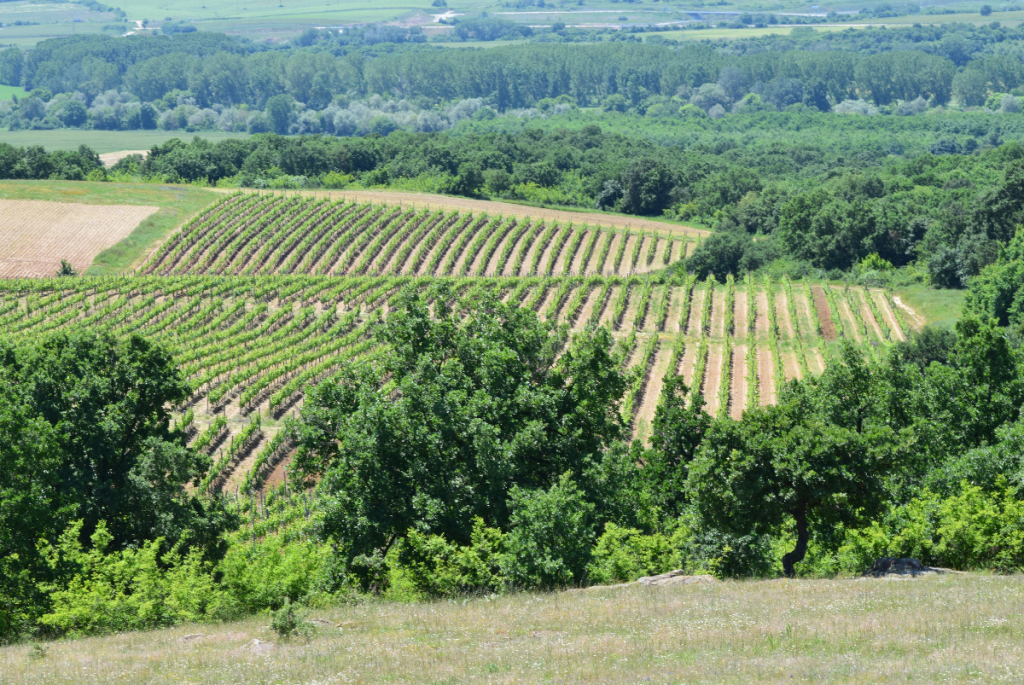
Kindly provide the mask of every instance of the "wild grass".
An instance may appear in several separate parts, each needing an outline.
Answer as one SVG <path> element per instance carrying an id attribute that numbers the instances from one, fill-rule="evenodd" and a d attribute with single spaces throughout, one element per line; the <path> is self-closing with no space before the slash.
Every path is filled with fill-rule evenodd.
<path id="1" fill-rule="evenodd" d="M 894 295 L 900 298 L 901 302 L 914 310 L 918 325 L 934 325 L 949 328 L 953 327 L 960 317 L 966 291 L 961 290 L 936 289 L 923 285 L 916 285 L 894 290 Z"/>
<path id="2" fill-rule="evenodd" d="M 879 683 L 1020 682 L 1024 675 L 1024 578 L 960 575 L 902 580 L 850 580 L 731 582 L 671 588 L 632 587 L 549 594 L 530 594 L 412 604 L 369 602 L 313 613 L 324 623 L 311 638 L 280 642 L 269 629 L 269 616 L 223 625 L 197 626 L 50 643 L 42 656 L 28 644 L 0 649 L 0 682 L 7 683 L 298 683 L 727 683 L 782 682 Z"/>

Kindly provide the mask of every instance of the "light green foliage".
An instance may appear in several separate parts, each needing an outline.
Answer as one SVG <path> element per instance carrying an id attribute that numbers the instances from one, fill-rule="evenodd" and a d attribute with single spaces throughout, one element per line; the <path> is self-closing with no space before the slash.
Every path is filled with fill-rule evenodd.
<path id="1" fill-rule="evenodd" d="M 233 545 L 216 569 L 222 574 L 224 586 L 237 601 L 240 608 L 248 612 L 280 608 L 286 600 L 297 601 L 308 599 L 323 580 L 322 575 L 329 567 L 330 547 L 311 541 L 287 541 L 278 536 L 269 536 L 264 539 L 251 542 L 241 542 Z"/>
<path id="2" fill-rule="evenodd" d="M 677 545 L 678 541 L 662 533 L 645 534 L 640 530 L 621 527 L 609 521 L 605 526 L 604 532 L 597 541 L 592 556 L 593 560 L 588 567 L 589 580 L 597 584 L 608 584 L 618 582 L 629 582 L 641 577 L 660 574 L 681 567 L 683 562 Z"/>
<path id="3" fill-rule="evenodd" d="M 595 509 L 567 472 L 549 490 L 528 490 L 516 487 L 511 490 L 509 503 L 512 510 L 506 554 L 502 560 L 501 567 L 506 583 L 512 588 L 537 588 L 548 589 L 583 584 L 586 579 L 586 571 L 595 537 L 592 518 Z"/>
<path id="4" fill-rule="evenodd" d="M 424 594 L 434 596 L 447 596 L 477 592 L 493 591 L 501 588 L 500 563 L 505 546 L 506 534 L 499 529 L 486 527 L 482 518 L 475 517 L 469 546 L 462 546 L 450 542 L 440 535 L 426 535 L 414 529 L 409 531 L 400 555 L 403 569 L 407 572 L 416 589 Z"/>
<path id="5" fill-rule="evenodd" d="M 1018 499 L 1016 489 L 1008 487 L 1003 478 L 992 492 L 964 481 L 958 493 L 944 499 L 928 491 L 904 505 L 894 508 L 887 516 L 865 528 L 848 532 L 838 555 L 841 566 L 849 572 L 862 572 L 876 559 L 883 556 L 914 557 L 926 564 L 962 570 L 985 568 L 1008 572 L 1020 569 L 1024 563 L 1024 502 Z"/>
<path id="6" fill-rule="evenodd" d="M 43 585 L 50 593 L 52 609 L 38 620 L 41 624 L 75 635 L 154 628 L 188 622 L 225 619 L 237 613 L 237 606 L 230 595 L 215 581 L 209 565 L 196 550 L 183 557 L 176 554 L 161 554 L 162 537 L 146 542 L 139 548 L 107 552 L 114 539 L 104 522 L 100 522 L 91 536 L 89 548 L 85 548 L 80 540 L 83 524 L 80 520 L 69 527 L 53 545 L 43 541 L 41 550 L 50 567 L 59 574 L 69 576 L 60 582 Z"/>

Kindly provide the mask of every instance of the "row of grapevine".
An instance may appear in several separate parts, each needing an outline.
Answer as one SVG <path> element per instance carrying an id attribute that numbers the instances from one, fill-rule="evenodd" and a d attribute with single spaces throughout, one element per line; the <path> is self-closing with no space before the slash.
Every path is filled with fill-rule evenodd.
<path id="1" fill-rule="evenodd" d="M 668 265 L 676 238 L 569 224 L 543 223 L 431 210 L 408 210 L 395 206 L 336 202 L 292 196 L 236 194 L 219 201 L 195 217 L 156 250 L 141 271 L 146 274 L 321 274 L 420 273 L 426 263 L 426 274 L 435 275 L 500 275 L 507 272 L 511 260 L 511 275 L 579 275 L 655 271 Z M 608 259 L 613 241 L 619 245 L 612 261 Z M 576 255 L 583 253 L 575 269 Z"/>

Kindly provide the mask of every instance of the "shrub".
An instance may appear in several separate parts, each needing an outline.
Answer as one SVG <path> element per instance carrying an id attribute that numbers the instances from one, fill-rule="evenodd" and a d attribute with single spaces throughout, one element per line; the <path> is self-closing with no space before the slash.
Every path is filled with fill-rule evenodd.
<path id="1" fill-rule="evenodd" d="M 427 535 L 414 529 L 409 531 L 400 554 L 400 562 L 417 590 L 428 595 L 442 596 L 494 590 L 500 586 L 500 562 L 506 536 L 501 530 L 486 527 L 482 518 L 475 517 L 471 545 L 461 546 L 448 541 L 442 535 Z"/>
<path id="2" fill-rule="evenodd" d="M 183 558 L 173 554 L 160 556 L 161 538 L 142 544 L 141 548 L 107 554 L 106 550 L 113 539 L 104 522 L 100 522 L 91 538 L 92 548 L 85 552 L 80 539 L 82 524 L 80 520 L 64 531 L 55 547 L 43 542 L 43 553 L 52 570 L 75 569 L 66 580 L 43 586 L 50 594 L 53 609 L 39 619 L 41 624 L 75 635 L 154 628 L 185 622 L 224 619 L 237 613 L 235 603 L 216 583 L 209 567 L 196 551 Z"/>
<path id="3" fill-rule="evenodd" d="M 570 473 L 566 471 L 549 490 L 527 490 L 517 487 L 511 489 L 509 502 L 512 512 L 506 554 L 502 557 L 501 568 L 506 582 L 510 587 L 548 589 L 583 583 L 586 577 L 586 571 L 595 537 L 591 521 L 595 506 L 586 500 L 582 492 L 573 480 Z"/>
<path id="4" fill-rule="evenodd" d="M 342 189 L 346 187 L 355 180 L 351 174 L 344 174 L 332 171 L 324 175 L 321 181 L 322 187 L 329 189 Z"/>
<path id="5" fill-rule="evenodd" d="M 282 607 L 278 610 L 271 613 L 271 629 L 282 639 L 286 640 L 296 635 L 303 634 L 309 635 L 313 626 L 305 620 L 305 612 L 303 608 L 294 604 L 287 597 Z"/>
<path id="6" fill-rule="evenodd" d="M 876 559 L 883 556 L 914 557 L 926 564 L 949 567 L 960 570 L 991 569 L 1004 572 L 1019 571 L 1024 565 L 1024 503 L 1015 498 L 1015 488 L 1008 487 L 1005 478 L 1000 478 L 995 492 L 987 492 L 981 487 L 962 481 L 959 493 L 944 499 L 929 491 L 905 505 L 895 508 L 880 522 L 876 521 L 866 528 L 849 531 L 839 552 L 840 566 L 850 572 L 862 572 Z"/>
<path id="7" fill-rule="evenodd" d="M 605 531 L 598 540 L 593 552 L 593 559 L 587 570 L 591 581 L 598 584 L 606 584 L 616 582 L 629 582 L 641 577 L 660 574 L 681 566 L 678 552 L 669 537 L 660 533 L 646 535 L 636 529 L 624 528 L 610 522 L 605 525 Z"/>

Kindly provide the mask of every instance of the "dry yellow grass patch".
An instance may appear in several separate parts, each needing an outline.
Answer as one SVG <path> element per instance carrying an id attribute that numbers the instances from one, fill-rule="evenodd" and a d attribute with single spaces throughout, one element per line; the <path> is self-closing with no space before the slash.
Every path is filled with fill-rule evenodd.
<path id="1" fill-rule="evenodd" d="M 371 683 L 702 683 L 801 682 L 857 683 L 1024 682 L 1024 583 L 1021 578 L 966 575 L 896 581 L 863 580 L 736 582 L 668 588 L 629 588 L 407 605 L 372 602 L 318 613 L 330 622 L 311 639 L 281 643 L 268 631 L 266 618 L 218 626 L 195 626 L 50 644 L 45 658 L 32 659 L 29 645 L 0 649 L 0 682 L 7 683 Z M 254 646 L 253 639 L 275 644 Z"/>
<path id="2" fill-rule="evenodd" d="M 159 210 L 158 206 L 92 205 L 31 200 L 0 200 L 0 278 L 53 276 L 58 269 L 62 259 L 68 260 L 80 271 L 87 269 L 98 254 L 126 237 L 142 221 Z"/>

